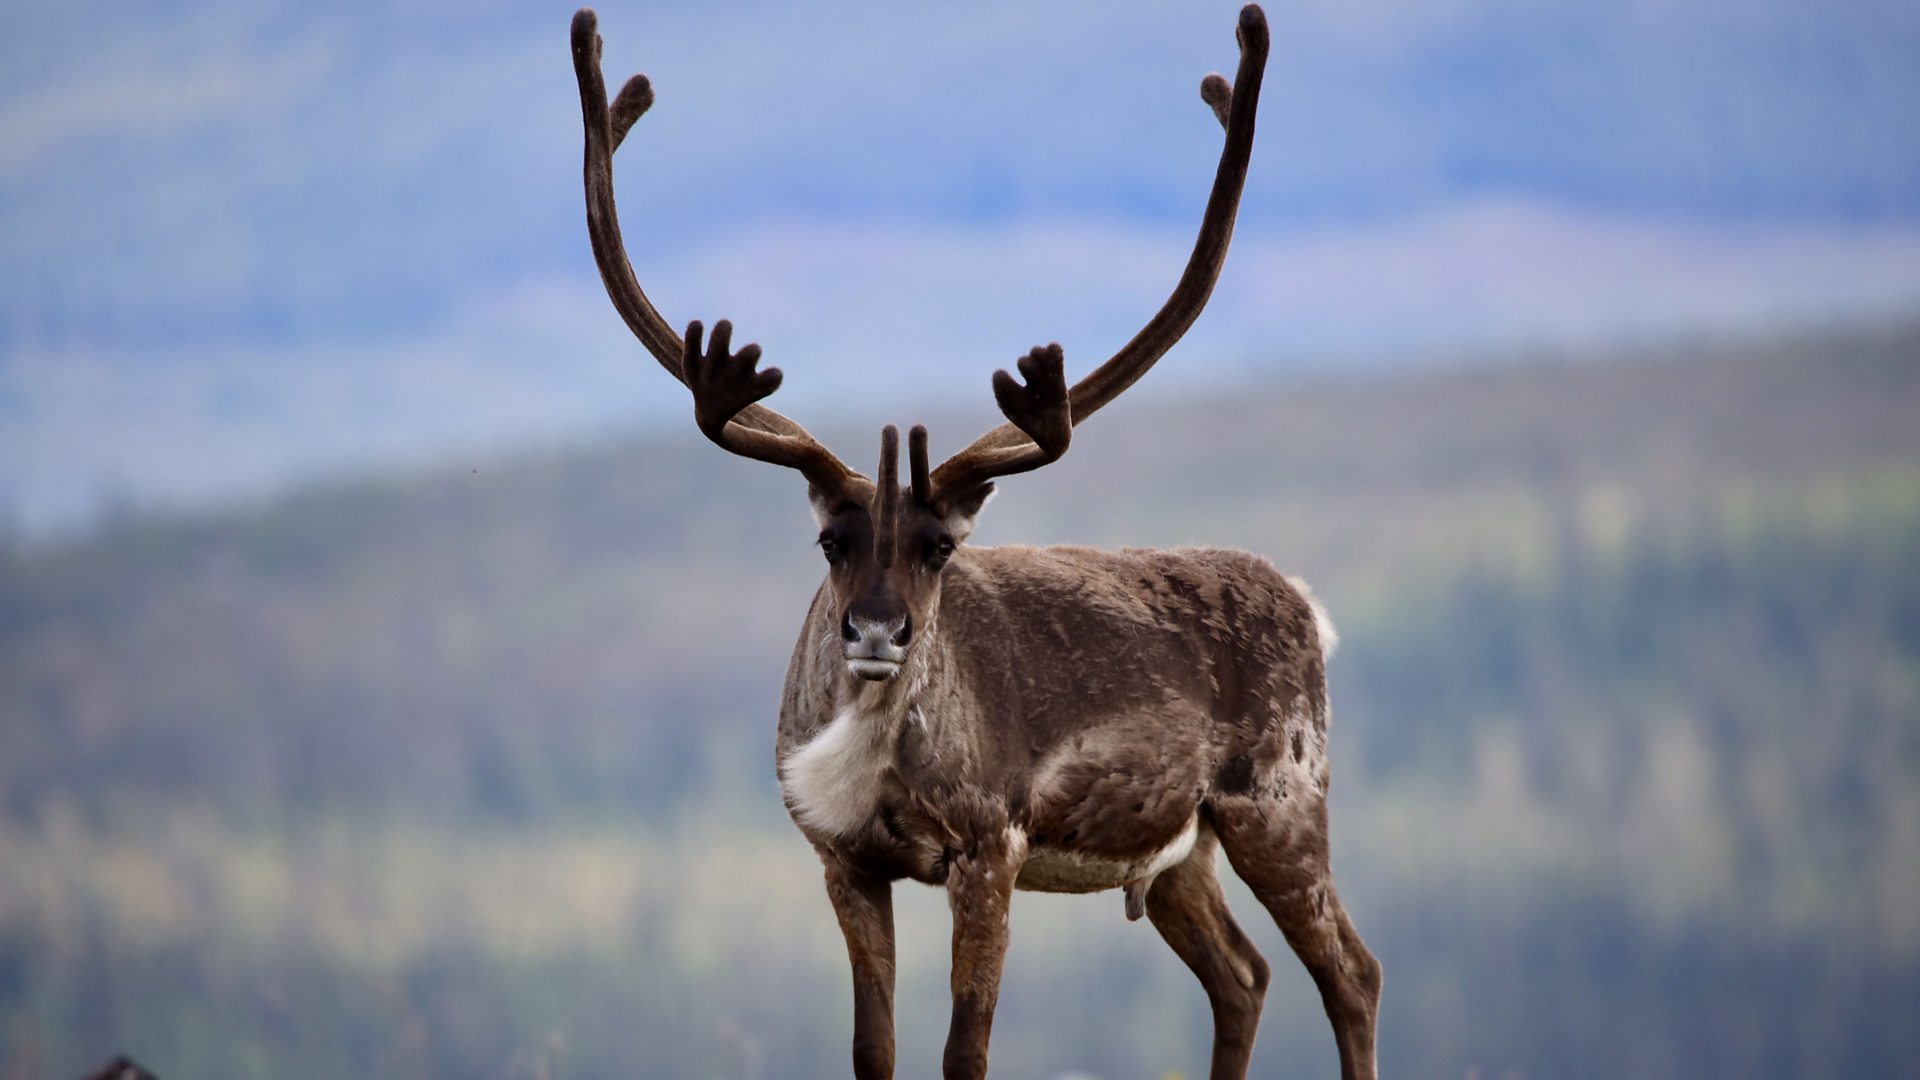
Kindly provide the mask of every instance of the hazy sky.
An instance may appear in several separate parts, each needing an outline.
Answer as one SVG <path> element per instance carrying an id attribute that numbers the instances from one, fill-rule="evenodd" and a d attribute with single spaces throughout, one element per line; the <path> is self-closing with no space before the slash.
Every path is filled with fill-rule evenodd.
<path id="1" fill-rule="evenodd" d="M 105 496 L 151 502 L 218 497 L 332 469 L 464 454 L 619 425 L 685 422 L 686 400 L 624 332 L 595 279 L 581 224 L 578 116 L 563 4 L 270 3 L 28 3 L 0 11 L 0 508 L 32 530 L 80 522 Z M 1275 37 L 1251 176 L 1228 269 L 1204 320 L 1137 395 L 1176 394 L 1188 383 L 1365 367 L 1902 314 L 1920 303 L 1920 7 L 1909 2 L 1316 0 L 1268 7 Z M 1201 74 L 1234 69 L 1234 3 L 981 3 L 912 9 L 876 4 L 682 2 L 603 6 L 608 81 L 648 71 L 659 100 L 616 159 L 623 217 L 641 277 L 671 321 L 728 316 L 789 373 L 779 406 L 807 419 L 862 399 L 900 412 L 987 396 L 987 374 L 1035 343 L 1061 340 L 1075 372 L 1099 361 L 1150 315 L 1180 272 L 1221 139 L 1196 90 Z"/>

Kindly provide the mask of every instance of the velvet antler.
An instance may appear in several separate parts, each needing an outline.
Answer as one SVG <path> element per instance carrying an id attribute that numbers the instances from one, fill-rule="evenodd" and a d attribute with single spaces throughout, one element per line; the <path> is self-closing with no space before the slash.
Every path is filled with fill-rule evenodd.
<path id="1" fill-rule="evenodd" d="M 980 440 L 941 464 L 930 476 L 930 490 L 956 493 L 974 490 L 992 478 L 1032 470 L 1060 458 L 1065 452 L 1071 439 L 1073 420 L 1065 379 L 1062 349 L 1057 343 L 1033 349 L 1016 363 L 1024 382 L 1018 381 L 1003 369 L 995 372 L 992 381 L 995 400 L 1011 424 L 1026 436 L 1026 441 L 1010 446 L 987 446 Z"/>
<path id="2" fill-rule="evenodd" d="M 875 529 L 875 549 L 877 562 L 884 568 L 892 565 L 895 554 L 899 504 L 898 467 L 899 436 L 896 426 L 888 425 L 883 428 L 881 455 L 876 481 L 878 518 Z"/>
<path id="3" fill-rule="evenodd" d="M 631 77 L 609 107 L 600 67 L 601 44 L 595 12 L 583 7 L 572 19 L 571 42 L 585 133 L 583 173 L 588 230 L 595 261 L 611 301 L 633 333 L 664 368 L 694 393 L 696 422 L 712 441 L 736 454 L 797 469 L 823 494 L 836 496 L 866 483 L 799 425 L 758 402 L 779 388 L 782 373 L 776 368 L 755 371 L 761 350 L 754 344 L 730 354 L 731 325 L 725 321 L 716 324 L 710 349 L 701 351 L 701 323 L 690 323 L 685 341 L 663 319 L 640 287 L 625 249 L 615 207 L 611 155 L 655 98 L 645 75 Z"/>
<path id="4" fill-rule="evenodd" d="M 1153 318 L 1118 352 L 1054 400 L 1062 360 L 1059 345 L 1034 350 L 1018 365 L 1027 381 L 1023 387 L 1003 370 L 993 376 L 995 398 L 1009 421 L 988 432 L 933 471 L 931 496 L 955 495 L 995 477 L 1035 468 L 1059 457 L 1069 441 L 1071 428 L 1119 395 L 1149 370 L 1194 323 L 1209 298 L 1225 259 L 1249 165 L 1260 86 L 1269 47 L 1269 35 L 1264 13 L 1251 3 L 1240 12 L 1236 33 L 1241 55 L 1234 83 L 1212 73 L 1201 82 L 1200 94 L 1225 129 L 1225 142 L 1193 252 L 1171 296 Z"/>

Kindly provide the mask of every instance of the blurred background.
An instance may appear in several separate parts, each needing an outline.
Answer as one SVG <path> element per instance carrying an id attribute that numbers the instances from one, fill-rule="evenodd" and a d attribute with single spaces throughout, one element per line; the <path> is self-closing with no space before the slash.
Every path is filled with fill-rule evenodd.
<path id="1" fill-rule="evenodd" d="M 0 15 L 0 1077 L 73 1077 L 124 1051 L 163 1076 L 804 1077 L 845 1075 L 851 1016 L 844 953 L 809 849 L 783 817 L 770 756 L 787 651 L 820 573 L 801 481 L 701 442 L 685 400 L 610 310 L 586 249 L 567 5 L 536 3 L 29 3 Z M 1380 1053 L 1391 1075 L 1459 1077 L 1920 1076 L 1920 292 L 1920 8 L 1903 1 L 1276 0 L 1259 135 L 1231 258 L 1201 324 L 1052 468 L 1005 483 L 976 542 L 1242 545 L 1313 581 L 1345 638 L 1333 665 L 1334 861 L 1346 904 L 1387 971 Z M 881 423 L 929 422 L 938 455 L 991 426 L 990 370 L 1055 339 L 1077 375 L 1105 358 L 1156 310 L 1183 265 L 1220 146 L 1198 79 L 1236 64 L 1233 3 L 707 4 L 667 0 L 601 9 L 608 81 L 646 70 L 659 98 L 616 159 L 623 220 L 641 279 L 671 322 L 728 317 L 789 376 L 775 402 L 865 469 Z M 1197 982 L 1118 898 L 1020 895 L 993 1054 L 997 1075 L 1115 1079 L 1205 1075 L 1210 1018 Z M 940 893 L 899 887 L 901 1074 L 930 1074 L 944 1038 L 947 920 Z M 1331 1075 L 1335 1049 L 1311 982 L 1237 883 L 1235 910 L 1275 967 L 1255 1073 Z"/>

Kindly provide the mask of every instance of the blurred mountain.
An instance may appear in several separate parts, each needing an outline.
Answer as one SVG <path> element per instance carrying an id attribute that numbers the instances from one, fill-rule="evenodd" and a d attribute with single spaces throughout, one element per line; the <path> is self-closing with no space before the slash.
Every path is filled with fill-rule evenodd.
<path id="1" fill-rule="evenodd" d="M 798 480 L 718 452 L 688 435 L 631 439 L 331 485 L 220 512 L 131 518 L 80 541 L 12 544 L 0 560 L 0 1071 L 62 1076 L 123 1050 L 166 1075 L 838 1075 L 845 1064 L 844 958 L 806 846 L 782 818 L 770 757 L 772 713 L 792 636 L 820 573 Z M 1395 1073 L 1555 1076 L 1901 1076 L 1920 1064 L 1920 918 L 1920 414 L 1920 329 L 1907 328 L 1372 378 L 1283 381 L 1171 407 L 1131 400 L 1086 425 L 1067 460 L 1009 483 L 982 522 L 978 542 L 1227 543 L 1262 551 L 1314 583 L 1344 633 L 1333 675 L 1335 857 L 1345 899 L 1388 968 L 1383 1057 Z M 1205 998 L 1154 937 L 1124 923 L 1118 899 L 1021 896 L 994 1061 L 1012 1075 L 1197 1073 L 1207 1040 Z M 1236 910 L 1275 967 L 1258 1067 L 1327 1072 L 1333 1052 L 1312 987 L 1254 903 L 1237 893 Z M 944 916 L 938 893 L 902 886 L 902 1061 L 935 1061 L 944 1009 Z M 931 418 L 936 454 L 988 425 L 978 410 Z M 857 464 L 877 423 L 825 433 Z"/>
<path id="2" fill-rule="evenodd" d="M 562 5 L 490 4 L 90 3 L 10 5 L 0 16 L 0 465 L 0 508 L 34 531 L 75 527 L 104 505 L 204 500 L 324 472 L 586 432 L 682 410 L 648 375 L 598 293 L 580 226 L 578 118 Z M 1188 346 L 1221 381 L 1288 370 L 1405 364 L 1548 344 L 1584 347 L 1911 312 L 1920 301 L 1919 15 L 1897 0 L 1580 4 L 1571 0 L 1277 5 L 1260 138 L 1228 276 Z M 674 321 L 730 315 L 793 372 L 787 400 L 811 410 L 980 390 L 988 366 L 1050 339 L 1087 358 L 1112 350 L 1147 317 L 1177 276 L 1217 153 L 1218 132 L 1193 90 L 1202 72 L 1233 68 L 1232 5 L 985 3 L 906 14 L 872 2 L 718 8 L 677 0 L 602 11 L 609 78 L 649 71 L 661 100 L 621 157 L 621 190 L 641 274 Z"/>

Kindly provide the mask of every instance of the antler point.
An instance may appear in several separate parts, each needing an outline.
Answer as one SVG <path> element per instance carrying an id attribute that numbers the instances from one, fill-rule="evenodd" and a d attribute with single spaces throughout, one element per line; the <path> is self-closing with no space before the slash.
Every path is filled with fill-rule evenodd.
<path id="1" fill-rule="evenodd" d="M 591 8 L 583 7 L 576 12 L 572 20 L 570 30 L 572 48 L 576 56 L 576 62 L 582 59 L 589 59 L 597 65 L 601 52 L 601 44 L 597 29 L 597 16 Z"/>
<path id="2" fill-rule="evenodd" d="M 1243 50 L 1255 50 L 1265 53 L 1268 41 L 1268 27 L 1263 10 L 1256 4 L 1249 4 L 1241 9 L 1236 30 L 1236 38 Z"/>

